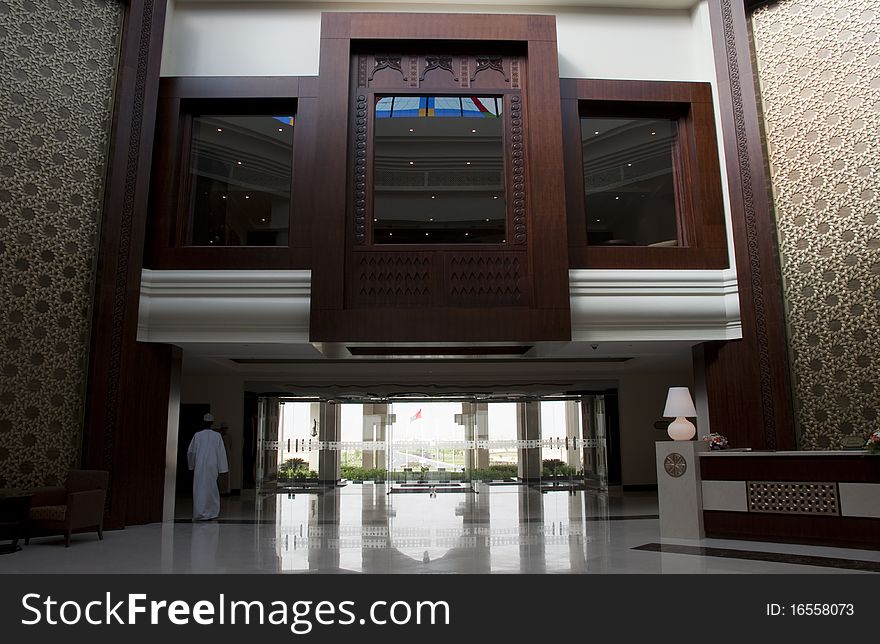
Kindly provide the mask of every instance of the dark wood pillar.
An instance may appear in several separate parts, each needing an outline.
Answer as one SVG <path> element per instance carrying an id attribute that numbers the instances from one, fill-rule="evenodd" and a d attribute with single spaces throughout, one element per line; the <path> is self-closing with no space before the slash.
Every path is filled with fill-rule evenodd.
<path id="1" fill-rule="evenodd" d="M 82 462 L 85 468 L 107 469 L 111 472 L 106 524 L 107 528 L 161 520 L 167 405 L 170 383 L 171 347 L 136 342 L 140 279 L 142 266 L 152 150 L 165 15 L 165 0 L 128 0 L 116 82 L 114 118 L 108 164 L 96 275 Z"/>
<path id="2" fill-rule="evenodd" d="M 766 165 L 746 12 L 743 0 L 711 0 L 709 5 L 728 178 L 743 331 L 743 340 L 707 344 L 704 348 L 707 390 L 712 431 L 728 436 L 732 446 L 762 449 L 795 449 L 796 441 L 788 366 L 788 354 L 776 233 L 770 190 L 769 172 Z"/>

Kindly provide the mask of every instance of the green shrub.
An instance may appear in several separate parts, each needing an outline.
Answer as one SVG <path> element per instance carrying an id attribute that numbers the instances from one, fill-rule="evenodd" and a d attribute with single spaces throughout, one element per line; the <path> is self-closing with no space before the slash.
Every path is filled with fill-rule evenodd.
<path id="1" fill-rule="evenodd" d="M 578 472 L 576 468 L 567 465 L 562 461 L 558 459 L 548 459 L 543 461 L 542 476 L 547 477 L 560 477 L 567 478 L 577 475 Z"/>
<path id="2" fill-rule="evenodd" d="M 517 476 L 517 465 L 503 465 L 498 464 L 491 465 L 487 468 L 477 468 L 469 472 L 471 480 L 495 480 L 511 478 Z"/>
<path id="3" fill-rule="evenodd" d="M 381 468 L 365 468 L 358 466 L 343 465 L 341 468 L 341 476 L 346 479 L 358 481 L 373 480 L 385 480 L 386 476 L 386 470 Z"/>

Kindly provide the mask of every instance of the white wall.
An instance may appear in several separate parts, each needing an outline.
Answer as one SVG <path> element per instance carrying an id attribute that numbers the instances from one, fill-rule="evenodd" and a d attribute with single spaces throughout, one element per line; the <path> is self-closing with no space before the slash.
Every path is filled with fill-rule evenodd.
<path id="1" fill-rule="evenodd" d="M 229 428 L 227 434 L 229 444 L 230 488 L 241 489 L 242 479 L 243 418 L 244 410 L 244 379 L 235 375 L 217 376 L 197 375 L 184 373 L 181 382 L 181 404 L 209 404 L 215 419 L 215 428 L 225 423 Z"/>
<path id="2" fill-rule="evenodd" d="M 626 365 L 626 371 L 619 379 L 619 402 L 622 479 L 623 485 L 656 485 L 655 441 L 668 439 L 667 434 L 653 428 L 654 422 L 662 419 L 668 388 L 672 386 L 688 386 L 694 392 L 692 359 L 689 351 L 677 356 L 668 356 L 660 358 L 641 358 L 629 361 Z M 695 421 L 698 436 L 704 433 L 699 418 Z"/>
<path id="3" fill-rule="evenodd" d="M 231 2 L 209 3 L 176 0 L 166 36 L 161 72 L 163 76 L 238 75 L 318 75 L 321 11 L 398 11 L 475 13 L 556 14 L 560 75 L 567 77 L 708 81 L 705 59 L 711 60 L 711 47 L 707 48 L 699 22 L 686 10 L 606 9 L 583 7 L 514 6 L 473 4 L 465 5 L 348 4 L 268 3 Z"/>

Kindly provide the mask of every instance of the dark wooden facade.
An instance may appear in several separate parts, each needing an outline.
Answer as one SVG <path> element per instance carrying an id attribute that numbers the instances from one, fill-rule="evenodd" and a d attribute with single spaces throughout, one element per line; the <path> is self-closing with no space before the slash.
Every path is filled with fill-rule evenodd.
<path id="1" fill-rule="evenodd" d="M 311 339 L 317 342 L 502 342 L 570 339 L 570 326 L 558 76 L 554 17 L 420 14 L 325 13 L 322 22 L 318 132 L 347 132 L 349 137 L 330 137 L 316 150 L 315 165 L 322 170 L 315 191 L 315 227 L 312 270 Z M 508 194 L 510 201 L 507 243 L 488 246 L 451 246 L 393 247 L 371 244 L 369 209 L 371 102 L 377 90 L 412 91 L 439 90 L 466 94 L 478 89 L 504 95 L 509 127 L 505 138 Z M 426 74 L 426 55 L 449 52 L 454 71 Z M 480 69 L 477 54 L 496 62 Z M 397 53 L 394 65 L 388 65 L 389 55 Z"/>
<path id="2" fill-rule="evenodd" d="M 139 293 L 148 210 L 147 206 L 165 12 L 165 0 L 131 0 L 127 5 L 117 81 L 113 128 L 100 236 L 91 335 L 88 384 L 83 435 L 82 464 L 85 468 L 111 471 L 106 526 L 110 528 L 161 520 L 164 476 L 164 462 L 171 366 L 171 346 L 136 342 Z"/>
<path id="3" fill-rule="evenodd" d="M 686 232 L 693 244 L 661 255 L 636 249 L 589 249 L 580 228 L 580 162 L 566 176 L 563 137 L 570 137 L 580 98 L 596 99 L 598 90 L 614 92 L 604 100 L 670 100 L 691 105 L 694 130 L 707 149 L 712 145 L 705 90 L 676 83 L 678 94 L 658 97 L 652 84 L 599 84 L 581 79 L 564 81 L 560 92 L 554 19 L 549 16 L 364 13 L 323 14 L 319 78 L 253 79 L 170 79 L 160 83 L 159 70 L 164 22 L 164 0 L 130 0 L 127 6 L 96 281 L 87 403 L 83 439 L 83 466 L 111 470 L 108 526 L 144 523 L 161 519 L 167 411 L 172 360 L 170 347 L 135 341 L 141 268 L 311 268 L 313 279 L 311 332 L 313 342 L 494 343 L 570 339 L 569 267 L 716 268 L 727 266 L 721 221 L 717 216 L 718 187 L 710 178 L 700 189 L 708 204 Z M 508 230 L 525 234 L 502 247 L 473 251 L 437 248 L 428 259 L 422 249 L 376 250 L 358 242 L 356 149 L 359 80 L 353 63 L 358 56 L 405 51 L 408 42 L 418 70 L 431 50 L 446 48 L 462 58 L 493 50 L 506 57 L 508 79 L 513 59 L 520 65 L 523 173 L 510 176 L 512 195 L 523 192 L 524 223 L 515 206 L 508 214 Z M 744 332 L 742 341 L 710 344 L 705 350 L 712 428 L 728 436 L 733 444 L 772 449 L 795 446 L 777 254 L 743 4 L 738 0 L 710 0 Z M 291 238 L 288 248 L 181 248 L 175 239 L 178 210 L 173 182 L 179 158 L 183 102 L 228 97 L 295 99 L 299 123 L 313 123 L 296 130 Z M 403 315 L 398 301 L 359 300 L 360 259 L 371 254 L 385 262 L 407 262 L 423 261 L 431 282 L 446 289 L 454 269 L 482 256 L 484 265 L 512 260 L 501 279 L 518 286 L 522 298 L 512 303 L 478 291 L 472 299 L 457 299 L 442 291 L 425 301 L 408 302 Z M 490 78 L 509 99 L 518 93 L 488 69 L 475 78 Z M 158 111 L 159 125 L 155 159 L 153 134 Z M 507 141 L 509 156 L 515 152 L 512 130 Z M 473 78 L 475 59 L 466 64 Z M 444 77 L 432 72 L 430 83 Z M 515 189 L 520 175 L 525 189 Z"/>
<path id="4" fill-rule="evenodd" d="M 727 169 L 743 338 L 737 341 L 707 343 L 704 348 L 706 381 L 712 430 L 730 438 L 732 447 L 747 446 L 759 449 L 796 449 L 796 440 L 780 269 L 768 168 L 764 151 L 747 18 L 742 2 L 735 0 L 712 0 L 709 5 Z"/>

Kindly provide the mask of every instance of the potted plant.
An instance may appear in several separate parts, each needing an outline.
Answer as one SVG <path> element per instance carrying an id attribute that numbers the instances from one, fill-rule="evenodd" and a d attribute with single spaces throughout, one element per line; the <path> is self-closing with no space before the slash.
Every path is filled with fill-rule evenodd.
<path id="1" fill-rule="evenodd" d="M 710 433 L 702 437 L 702 440 L 708 441 L 710 450 L 722 450 L 727 449 L 729 443 L 727 438 L 720 434 L 716 433 Z"/>
<path id="2" fill-rule="evenodd" d="M 880 454 L 880 429 L 875 430 L 869 435 L 865 444 L 865 447 L 868 452 L 872 454 Z"/>

